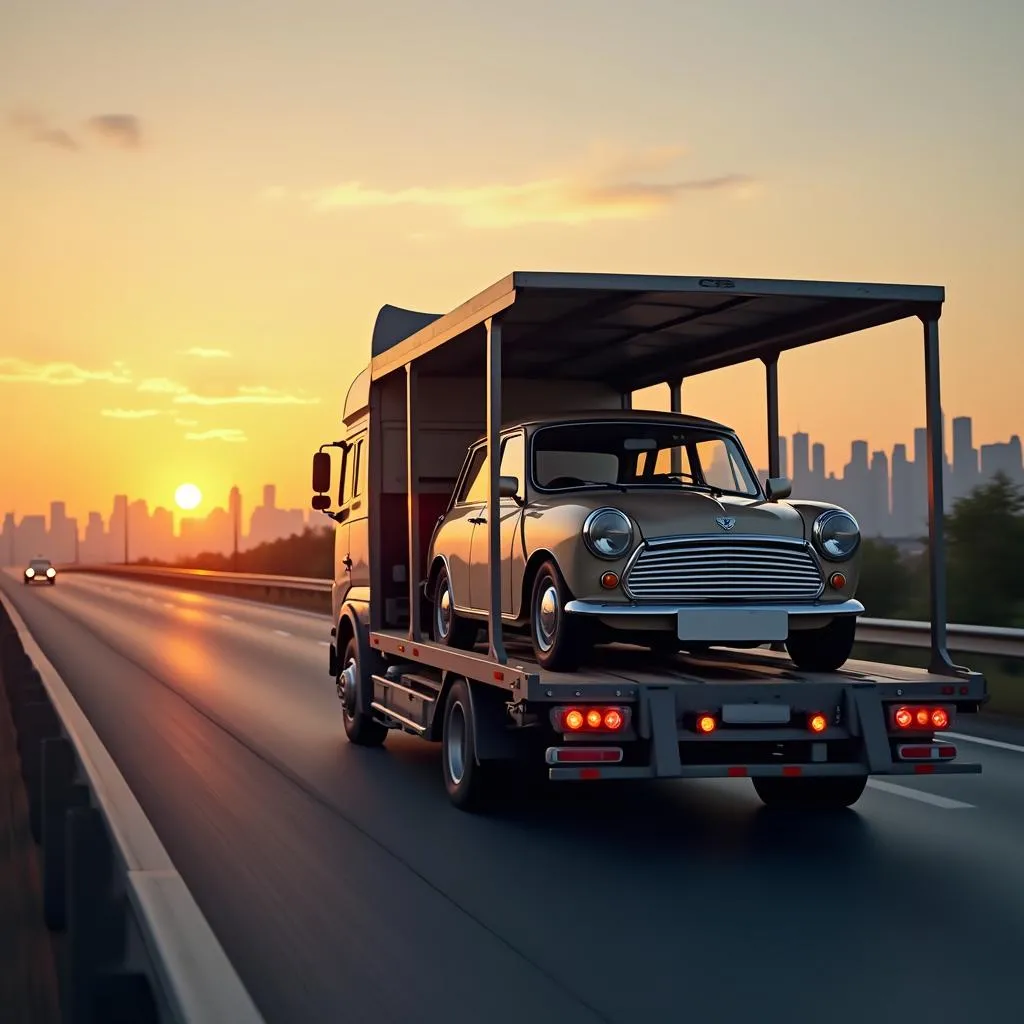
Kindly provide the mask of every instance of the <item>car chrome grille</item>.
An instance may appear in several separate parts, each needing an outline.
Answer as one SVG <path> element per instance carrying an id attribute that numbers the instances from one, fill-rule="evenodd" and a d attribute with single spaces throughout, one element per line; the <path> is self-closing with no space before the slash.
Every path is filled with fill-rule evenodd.
<path id="1" fill-rule="evenodd" d="M 734 601 L 809 601 L 818 598 L 825 587 L 822 574 L 806 543 L 785 540 L 708 537 L 665 541 L 659 539 L 644 547 L 629 567 L 623 582 L 629 596 L 635 600 L 667 602 Z"/>

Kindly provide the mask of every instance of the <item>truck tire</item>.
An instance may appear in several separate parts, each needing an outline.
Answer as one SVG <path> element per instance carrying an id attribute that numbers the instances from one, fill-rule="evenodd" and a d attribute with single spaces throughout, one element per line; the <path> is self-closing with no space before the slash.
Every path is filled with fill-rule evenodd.
<path id="1" fill-rule="evenodd" d="M 455 610 L 451 583 L 447 567 L 442 565 L 435 582 L 431 606 L 431 636 L 435 642 L 455 649 L 472 650 L 479 632 L 479 626 L 476 622 L 460 617 Z"/>
<path id="2" fill-rule="evenodd" d="M 767 807 L 803 810 L 832 810 L 850 807 L 858 801 L 866 788 L 867 775 L 853 776 L 811 777 L 794 778 L 754 776 L 752 780 L 755 792 Z"/>
<path id="3" fill-rule="evenodd" d="M 530 634 L 535 656 L 540 666 L 549 671 L 572 672 L 579 668 L 585 654 L 585 624 L 575 617 L 564 613 L 564 607 L 570 597 L 555 563 L 550 559 L 542 563 L 537 572 L 532 589 L 530 609 Z"/>
<path id="4" fill-rule="evenodd" d="M 358 660 L 358 643 L 355 637 L 350 637 L 346 645 L 340 663 L 340 671 L 336 681 L 339 697 L 342 703 L 343 722 L 346 734 L 351 743 L 361 746 L 376 747 L 382 745 L 389 730 L 360 710 L 360 691 L 364 683 Z"/>
<path id="5" fill-rule="evenodd" d="M 484 810 L 493 803 L 501 784 L 503 762 L 488 760 L 477 762 L 476 755 L 473 705 L 468 684 L 460 678 L 450 688 L 445 704 L 442 733 L 442 770 L 445 787 L 451 801 L 459 809 L 470 812 Z"/>
<path id="6" fill-rule="evenodd" d="M 793 630 L 786 641 L 786 649 L 796 667 L 803 670 L 828 672 L 838 670 L 849 658 L 855 641 L 856 631 L 856 616 L 849 615 L 834 618 L 827 626 L 814 629 Z"/>

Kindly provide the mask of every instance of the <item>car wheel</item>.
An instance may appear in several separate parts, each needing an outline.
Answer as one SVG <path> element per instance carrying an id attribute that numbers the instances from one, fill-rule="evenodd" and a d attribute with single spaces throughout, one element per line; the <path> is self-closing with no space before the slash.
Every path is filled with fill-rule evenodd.
<path id="1" fill-rule="evenodd" d="M 537 662 L 548 671 L 575 671 L 582 662 L 585 652 L 585 625 L 577 618 L 564 612 L 564 608 L 570 597 L 555 563 L 549 560 L 540 565 L 532 590 L 530 622 L 531 639 Z"/>
<path id="2" fill-rule="evenodd" d="M 796 630 L 791 633 L 786 642 L 787 652 L 797 668 L 809 671 L 829 672 L 838 670 L 850 657 L 856 636 L 856 616 L 843 616 L 835 618 L 826 626 L 820 628 Z"/>
<path id="3" fill-rule="evenodd" d="M 480 627 L 475 622 L 463 618 L 456 613 L 450 578 L 446 567 L 442 565 L 435 584 L 431 609 L 431 635 L 434 641 L 449 647 L 465 650 L 473 650 Z"/>
<path id="4" fill-rule="evenodd" d="M 356 745 L 373 747 L 382 745 L 389 730 L 360 710 L 360 691 L 364 683 L 358 660 L 358 643 L 354 637 L 348 640 L 341 662 L 342 667 L 336 682 L 339 697 L 342 703 L 343 724 L 349 741 Z"/>

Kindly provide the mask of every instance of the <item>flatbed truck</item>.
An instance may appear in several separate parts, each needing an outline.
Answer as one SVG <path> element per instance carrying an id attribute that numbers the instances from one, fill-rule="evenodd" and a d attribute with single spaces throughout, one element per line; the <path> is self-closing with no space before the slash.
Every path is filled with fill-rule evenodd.
<path id="1" fill-rule="evenodd" d="M 353 744 L 379 746 L 393 730 L 442 744 L 442 777 L 452 803 L 465 810 L 483 809 L 508 782 L 720 777 L 750 779 L 764 804 L 809 809 L 851 807 L 871 777 L 979 773 L 942 734 L 960 714 L 975 714 L 988 699 L 984 676 L 954 663 L 947 652 L 938 323 L 945 295 L 942 287 L 678 276 L 515 272 L 446 315 L 383 307 L 374 326 L 369 365 L 354 379 L 345 401 L 342 439 L 323 445 L 313 458 L 313 506 L 336 521 L 329 672 L 336 684 L 346 734 Z M 774 632 L 769 645 L 752 643 L 758 629 L 778 628 L 780 601 L 743 606 L 720 599 L 679 604 L 680 641 L 669 650 L 644 648 L 643 637 L 588 645 L 571 672 L 541 668 L 542 649 L 521 635 L 537 561 L 519 548 L 533 520 L 553 505 L 502 472 L 508 421 L 554 416 L 584 422 L 590 409 L 631 411 L 634 391 L 667 383 L 673 412 L 681 413 L 683 381 L 698 374 L 758 359 L 765 367 L 769 478 L 740 512 L 788 497 L 790 486 L 779 474 L 778 362 L 785 351 L 907 319 L 923 325 L 927 426 L 931 643 L 928 669 L 849 661 L 824 671 L 797 667 Z M 484 643 L 438 638 L 437 564 L 469 582 L 475 600 L 451 598 L 471 626 L 484 628 Z M 468 487 L 474 444 L 483 452 L 473 539 L 439 555 L 433 544 L 443 523 L 459 516 L 459 489 Z M 596 619 L 651 610 L 627 595 L 615 606 L 590 603 Z M 555 584 L 553 615 L 588 608 Z M 697 466 L 687 484 L 727 505 Z M 701 645 L 682 630 L 688 614 L 710 631 Z M 855 615 L 863 607 L 853 599 L 812 610 Z M 791 503 L 806 520 L 810 532 L 815 502 Z M 328 448 L 340 449 L 340 470 L 334 474 Z M 789 607 L 791 628 L 807 608 Z M 679 455 L 674 453 L 670 476 L 680 476 Z M 840 572 L 828 579 L 836 588 L 848 582 Z M 337 507 L 329 493 L 337 479 Z"/>

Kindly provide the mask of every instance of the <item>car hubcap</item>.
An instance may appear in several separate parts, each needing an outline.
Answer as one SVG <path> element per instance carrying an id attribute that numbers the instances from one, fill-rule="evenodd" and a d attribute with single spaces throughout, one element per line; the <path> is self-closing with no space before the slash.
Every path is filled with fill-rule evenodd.
<path id="1" fill-rule="evenodd" d="M 549 583 L 541 592 L 538 603 L 535 631 L 539 645 L 545 651 L 549 650 L 553 644 L 558 632 L 560 612 L 558 593 L 553 583 Z"/>
<path id="2" fill-rule="evenodd" d="M 450 589 L 446 581 L 442 588 L 437 605 L 435 617 L 438 637 L 443 639 L 448 636 L 451 626 L 452 613 Z"/>
<path id="3" fill-rule="evenodd" d="M 455 784 L 460 784 L 464 776 L 466 756 L 466 725 L 465 716 L 461 703 L 456 702 L 452 707 L 449 718 L 447 734 L 447 749 L 446 753 L 449 775 Z"/>

